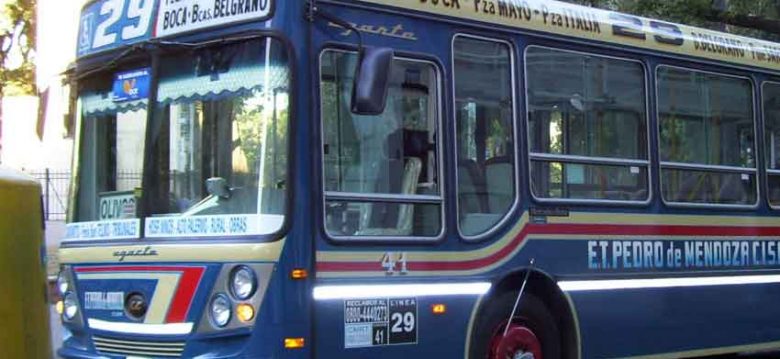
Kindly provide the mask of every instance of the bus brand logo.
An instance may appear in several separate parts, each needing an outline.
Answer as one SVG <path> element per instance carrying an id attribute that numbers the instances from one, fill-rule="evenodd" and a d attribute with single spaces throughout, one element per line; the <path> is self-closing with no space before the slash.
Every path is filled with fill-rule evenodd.
<path id="1" fill-rule="evenodd" d="M 83 307 L 88 310 L 121 310 L 123 302 L 124 294 L 123 292 L 85 292 L 84 298 L 85 302 Z"/>
<path id="2" fill-rule="evenodd" d="M 158 256 L 158 252 L 150 246 L 148 246 L 143 249 L 131 250 L 123 250 L 115 251 L 113 254 L 114 257 L 118 257 L 120 262 L 124 261 L 126 257 L 139 257 L 154 256 Z"/>
<path id="3" fill-rule="evenodd" d="M 148 308 L 148 304 L 143 294 L 139 293 L 131 293 L 127 298 L 125 302 L 125 309 L 129 316 L 133 318 L 138 319 L 142 318 L 146 313 Z"/>
<path id="4" fill-rule="evenodd" d="M 369 25 L 359 25 L 355 23 L 350 23 L 353 27 L 358 29 L 360 32 L 383 36 L 396 38 L 414 41 L 418 40 L 415 33 L 410 31 L 405 31 L 402 24 L 398 24 L 392 27 Z M 353 31 L 352 29 L 344 29 L 344 31 L 340 33 L 343 36 L 349 36 Z M 329 25 L 331 27 L 344 28 L 339 25 L 331 22 Z"/>

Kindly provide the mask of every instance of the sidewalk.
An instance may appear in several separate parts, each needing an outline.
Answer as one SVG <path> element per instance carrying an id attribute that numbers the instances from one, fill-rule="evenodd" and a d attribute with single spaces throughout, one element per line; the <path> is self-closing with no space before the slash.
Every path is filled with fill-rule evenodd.
<path id="1" fill-rule="evenodd" d="M 65 233 L 65 223 L 62 221 L 50 221 L 46 223 L 45 239 L 46 241 L 46 252 L 47 274 L 49 278 L 56 278 L 59 271 L 59 261 L 57 255 L 57 250 L 61 239 Z M 63 329 L 61 325 L 59 314 L 56 312 L 54 304 L 55 298 L 50 294 L 50 300 L 52 305 L 50 305 L 50 326 L 52 350 L 52 358 L 58 358 L 55 351 L 61 346 Z"/>
<path id="2" fill-rule="evenodd" d="M 65 234 L 65 223 L 62 221 L 48 221 L 46 224 L 46 231 L 45 235 L 46 241 L 46 252 L 47 274 L 50 277 L 56 277 L 59 271 L 59 261 L 57 257 L 57 250 L 59 247 L 59 243 Z"/>

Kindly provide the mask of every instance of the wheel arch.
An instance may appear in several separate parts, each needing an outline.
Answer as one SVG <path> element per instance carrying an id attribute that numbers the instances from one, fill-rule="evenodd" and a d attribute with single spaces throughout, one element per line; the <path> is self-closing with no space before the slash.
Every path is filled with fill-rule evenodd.
<path id="1" fill-rule="evenodd" d="M 531 293 L 542 301 L 547 307 L 550 312 L 556 319 L 561 332 L 561 342 L 563 349 L 562 356 L 566 359 L 574 359 L 581 358 L 581 341 L 579 327 L 575 309 L 570 299 L 558 286 L 554 278 L 549 274 L 536 268 L 525 267 L 516 269 L 496 279 L 491 290 L 480 302 L 477 313 L 490 303 L 492 299 L 511 291 L 519 291 L 527 273 L 530 272 L 524 293 Z"/>

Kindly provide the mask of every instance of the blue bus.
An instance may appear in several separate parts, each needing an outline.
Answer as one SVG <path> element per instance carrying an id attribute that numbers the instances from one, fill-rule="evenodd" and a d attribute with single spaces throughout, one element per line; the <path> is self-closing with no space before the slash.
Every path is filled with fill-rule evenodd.
<path id="1" fill-rule="evenodd" d="M 76 143 L 67 230 L 58 254 L 62 267 L 57 284 L 65 336 L 59 355 L 66 358 L 167 357 L 228 358 L 541 358 L 684 357 L 780 349 L 780 44 L 555 1 L 527 0 L 98 0 L 86 2 L 81 13 L 76 65 L 72 74 Z"/>

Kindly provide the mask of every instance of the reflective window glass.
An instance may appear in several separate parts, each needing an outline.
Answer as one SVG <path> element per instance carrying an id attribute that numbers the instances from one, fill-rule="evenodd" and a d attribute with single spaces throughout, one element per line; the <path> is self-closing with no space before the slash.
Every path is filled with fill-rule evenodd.
<path id="1" fill-rule="evenodd" d="M 500 221 L 511 208 L 515 198 L 515 144 L 513 119 L 512 62 L 509 46 L 505 43 L 458 36 L 453 43 L 455 100 L 457 135 L 457 162 L 459 225 L 461 233 L 466 236 L 475 236 L 488 230 Z"/>
<path id="2" fill-rule="evenodd" d="M 381 115 L 371 116 L 354 115 L 349 109 L 357 56 L 353 53 L 329 50 L 321 55 L 321 96 L 324 188 L 326 197 L 325 219 L 327 232 L 334 237 L 435 237 L 441 232 L 441 196 L 438 149 L 437 74 L 431 63 L 399 59 L 393 61 L 385 111 Z"/>
<path id="3" fill-rule="evenodd" d="M 770 202 L 773 206 L 780 206 L 780 83 L 766 83 L 763 87 L 763 102 L 765 131 L 766 164 L 768 175 L 768 194 Z"/>
<path id="4" fill-rule="evenodd" d="M 669 202 L 742 205 L 756 203 L 757 197 L 752 84 L 746 79 L 664 66 L 659 68 L 657 73 L 659 133 L 659 148 L 661 163 L 661 181 L 663 198 Z"/>
<path id="5" fill-rule="evenodd" d="M 531 155 L 531 185 L 534 196 L 544 199 L 631 201 L 646 201 L 649 195 L 648 173 L 646 97 L 644 70 L 638 62 L 545 48 L 530 47 L 526 54 L 528 85 L 529 138 Z"/>

